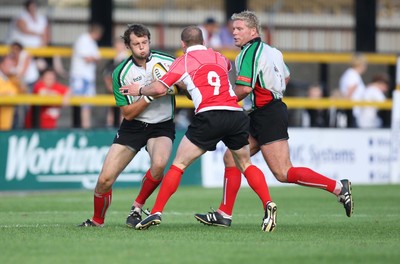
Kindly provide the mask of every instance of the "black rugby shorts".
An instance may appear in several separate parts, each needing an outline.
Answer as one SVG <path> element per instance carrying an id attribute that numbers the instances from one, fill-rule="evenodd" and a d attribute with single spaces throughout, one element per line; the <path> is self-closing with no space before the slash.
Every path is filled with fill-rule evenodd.
<path id="1" fill-rule="evenodd" d="M 169 138 L 174 142 L 175 136 L 175 125 L 172 119 L 164 122 L 152 124 L 147 123 L 136 120 L 129 120 L 124 119 L 113 141 L 113 143 L 124 145 L 128 146 L 138 152 L 141 148 L 145 146 L 150 138 L 155 138 L 164 136 Z"/>
<path id="2" fill-rule="evenodd" d="M 219 141 L 223 141 L 228 148 L 234 150 L 239 149 L 248 144 L 249 117 L 242 111 L 213 110 L 196 114 L 194 117 L 192 122 L 189 126 L 185 135 L 192 143 L 204 150 L 208 151 L 212 151 L 216 149 L 216 146 Z"/>
<path id="3" fill-rule="evenodd" d="M 259 145 L 267 144 L 276 141 L 282 140 L 286 140 L 289 138 L 288 131 L 288 116 L 287 107 L 285 103 L 280 100 L 275 100 L 262 107 L 257 109 L 250 113 L 250 135 L 256 139 Z"/>

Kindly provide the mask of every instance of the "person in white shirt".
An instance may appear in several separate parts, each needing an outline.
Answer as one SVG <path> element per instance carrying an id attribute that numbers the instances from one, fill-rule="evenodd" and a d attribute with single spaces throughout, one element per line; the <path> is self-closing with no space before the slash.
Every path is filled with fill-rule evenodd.
<path id="1" fill-rule="evenodd" d="M 10 53 L 15 62 L 15 66 L 12 70 L 15 75 L 29 94 L 30 92 L 31 94 L 34 83 L 39 79 L 39 71 L 33 58 L 24 48 L 19 42 L 13 42 L 10 46 Z"/>
<path id="2" fill-rule="evenodd" d="M 222 44 L 220 36 L 218 30 L 219 32 L 219 25 L 217 21 L 212 17 L 210 17 L 206 19 L 202 25 L 198 26 L 201 29 L 204 41 L 205 46 L 209 48 L 218 49 L 222 48 Z"/>
<path id="3" fill-rule="evenodd" d="M 382 102 L 386 100 L 386 95 L 384 95 L 388 92 L 389 86 L 389 78 L 387 74 L 376 74 L 373 78 L 371 83 L 367 87 L 363 96 L 363 100 L 367 101 Z M 360 110 L 360 114 L 358 117 L 357 122 L 360 128 L 377 128 L 382 127 L 382 121 L 378 114 L 378 109 L 375 107 L 361 107 Z"/>
<path id="4" fill-rule="evenodd" d="M 34 59 L 24 48 L 21 44 L 17 42 L 13 42 L 10 46 L 10 55 L 14 62 L 14 66 L 10 70 L 17 80 L 21 90 L 21 92 L 28 93 L 32 93 L 34 85 L 39 78 L 39 70 Z M 28 108 L 26 105 L 20 105 L 16 107 L 14 115 L 13 128 L 23 128 L 24 124 L 23 124 Z"/>
<path id="5" fill-rule="evenodd" d="M 24 10 L 15 18 L 11 24 L 10 33 L 10 42 L 19 42 L 22 46 L 32 48 L 47 46 L 49 41 L 49 24 L 47 18 L 41 14 L 37 11 L 38 5 L 36 0 L 29 0 L 24 2 Z"/>
<path id="6" fill-rule="evenodd" d="M 72 94 L 78 96 L 94 96 L 96 93 L 96 88 L 95 84 L 96 80 L 96 69 L 97 63 L 101 58 L 97 42 L 102 37 L 103 31 L 103 27 L 100 25 L 95 23 L 90 25 L 89 32 L 81 34 L 73 45 L 73 52 L 71 61 L 70 76 L 70 87 L 72 90 Z M 81 108 L 81 127 L 86 129 L 91 127 L 91 111 L 89 106 L 86 105 Z"/>
<path id="7" fill-rule="evenodd" d="M 367 67 L 367 61 L 364 55 L 360 54 L 355 54 L 352 60 L 351 67 L 346 70 L 341 77 L 339 82 L 339 86 L 340 92 L 343 98 L 349 99 L 353 101 L 361 101 L 365 90 L 365 85 L 362 79 L 361 75 L 366 71 Z M 356 120 L 358 115 L 360 111 L 359 107 L 354 107 L 353 110 L 346 111 L 347 117 L 347 127 L 357 127 Z"/>

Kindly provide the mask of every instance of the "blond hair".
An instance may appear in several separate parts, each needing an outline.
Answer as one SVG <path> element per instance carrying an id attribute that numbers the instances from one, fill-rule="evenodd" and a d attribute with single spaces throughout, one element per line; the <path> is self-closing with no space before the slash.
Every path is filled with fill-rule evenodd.
<path id="1" fill-rule="evenodd" d="M 367 59 L 365 55 L 361 53 L 356 53 L 352 56 L 352 60 L 351 63 L 352 67 L 356 67 L 365 66 L 367 65 Z"/>
<path id="2" fill-rule="evenodd" d="M 231 18 L 233 21 L 238 20 L 244 21 L 245 22 L 247 27 L 252 28 L 256 28 L 257 33 L 260 34 L 261 30 L 261 26 L 258 18 L 253 11 L 246 10 L 239 13 L 234 13 L 231 17 Z"/>

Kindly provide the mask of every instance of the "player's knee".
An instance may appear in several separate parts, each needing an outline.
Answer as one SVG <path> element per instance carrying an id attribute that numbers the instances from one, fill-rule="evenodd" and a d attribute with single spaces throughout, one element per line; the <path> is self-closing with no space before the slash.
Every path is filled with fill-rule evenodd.
<path id="1" fill-rule="evenodd" d="M 228 152 L 225 152 L 223 159 L 225 167 L 234 167 L 235 165 L 235 163 L 231 152 L 230 151 L 226 151 Z"/>
<path id="2" fill-rule="evenodd" d="M 163 178 L 164 174 L 164 172 L 165 166 L 152 166 L 150 170 L 152 178 L 155 180 L 161 180 Z"/>
<path id="3" fill-rule="evenodd" d="M 152 176 L 153 179 L 157 181 L 161 180 L 163 177 L 164 176 L 162 172 L 161 173 L 157 173 L 153 175 Z"/>
<path id="4" fill-rule="evenodd" d="M 96 189 L 106 190 L 107 189 L 111 188 L 113 183 L 114 183 L 114 180 L 112 178 L 106 177 L 99 177 L 98 181 L 97 182 Z"/>
<path id="5" fill-rule="evenodd" d="M 280 182 L 283 183 L 287 183 L 287 174 L 283 172 L 277 172 L 279 173 L 274 173 L 275 178 Z"/>

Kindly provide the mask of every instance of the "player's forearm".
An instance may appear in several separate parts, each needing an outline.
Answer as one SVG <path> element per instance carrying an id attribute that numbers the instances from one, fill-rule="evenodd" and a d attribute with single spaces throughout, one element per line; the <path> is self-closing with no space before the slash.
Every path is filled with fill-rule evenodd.
<path id="1" fill-rule="evenodd" d="M 132 120 L 142 113 L 147 107 L 151 102 L 146 101 L 144 98 L 144 97 L 133 103 L 133 104 L 122 107 L 121 110 L 123 117 L 128 120 Z"/>
<path id="2" fill-rule="evenodd" d="M 142 86 L 142 88 L 138 82 L 122 86 L 119 90 L 122 95 L 143 96 L 150 96 L 157 97 L 161 96 L 166 95 L 168 89 L 165 85 L 158 81 L 156 81 L 147 86 Z"/>
<path id="3" fill-rule="evenodd" d="M 235 86 L 234 91 L 237 97 L 238 97 L 238 101 L 240 101 L 244 99 L 250 92 L 251 94 L 252 89 L 251 87 L 240 85 L 236 85 L 236 88 Z"/>
<path id="4" fill-rule="evenodd" d="M 150 96 L 155 96 L 157 97 L 165 95 L 167 93 L 167 89 L 168 89 L 165 85 L 158 81 L 151 83 L 150 85 L 139 88 L 139 95 Z"/>

